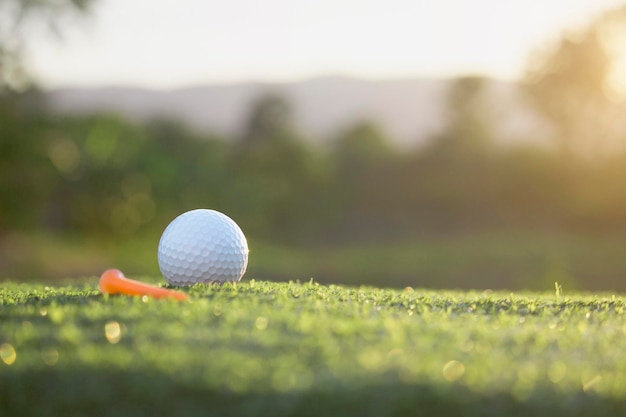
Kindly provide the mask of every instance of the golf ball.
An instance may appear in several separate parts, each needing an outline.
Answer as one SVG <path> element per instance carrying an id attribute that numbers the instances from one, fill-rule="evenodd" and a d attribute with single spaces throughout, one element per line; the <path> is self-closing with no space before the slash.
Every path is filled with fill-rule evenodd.
<path id="1" fill-rule="evenodd" d="M 178 286 L 218 282 L 239 281 L 246 271 L 248 260 L 248 248 L 246 238 L 237 224 L 227 216 L 215 210 L 203 209 L 196 209 L 184 213 L 175 218 L 164 230 L 158 245 L 158 262 L 160 270 L 168 283 Z"/>

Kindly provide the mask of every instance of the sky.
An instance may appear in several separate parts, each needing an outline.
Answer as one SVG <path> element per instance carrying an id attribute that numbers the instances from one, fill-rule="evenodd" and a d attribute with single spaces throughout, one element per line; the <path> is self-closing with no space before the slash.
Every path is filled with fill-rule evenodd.
<path id="1" fill-rule="evenodd" d="M 523 74 L 530 53 L 550 41 L 554 42 L 563 32 L 583 25 L 602 10 L 626 3 L 617 0 L 254 0 L 99 0 L 88 17 L 65 27 L 62 41 L 42 32 L 33 35 L 26 55 L 27 65 L 44 87 L 79 86 L 131 86 L 165 89 L 205 84 L 259 81 L 281 82 L 331 75 L 340 75 L 367 78 L 448 77 L 469 74 L 477 74 L 507 80 L 515 80 Z"/>

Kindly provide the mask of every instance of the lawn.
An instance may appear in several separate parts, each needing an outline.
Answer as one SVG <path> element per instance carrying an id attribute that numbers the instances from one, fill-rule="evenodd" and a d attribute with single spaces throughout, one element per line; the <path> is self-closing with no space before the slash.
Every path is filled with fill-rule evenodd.
<path id="1" fill-rule="evenodd" d="M 0 294 L 0 416 L 141 416 L 145 415 L 330 416 L 400 416 L 411 415 L 444 416 L 626 416 L 626 324 L 623 298 L 618 294 L 552 292 L 459 292 L 322 285 L 315 283 L 277 283 L 250 280 L 236 285 L 212 286 L 199 285 L 185 290 L 192 296 L 185 302 L 100 295 L 95 277 L 82 284 L 63 286 L 3 283 Z"/>

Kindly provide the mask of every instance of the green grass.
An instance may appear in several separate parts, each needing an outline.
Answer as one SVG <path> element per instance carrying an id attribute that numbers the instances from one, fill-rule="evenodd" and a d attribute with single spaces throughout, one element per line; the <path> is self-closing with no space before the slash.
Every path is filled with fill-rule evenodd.
<path id="1" fill-rule="evenodd" d="M 184 303 L 98 294 L 95 277 L 85 286 L 47 287 L 43 285 L 4 283 L 0 293 L 0 415 L 5 416 L 98 416 L 182 415 L 293 416 L 403 416 L 407 415 L 452 416 L 613 416 L 626 414 L 626 323 L 622 296 L 602 294 L 535 293 L 455 292 L 326 286 L 315 283 L 275 283 L 254 281 L 222 286 L 196 286 L 187 290 L 192 298 Z"/>

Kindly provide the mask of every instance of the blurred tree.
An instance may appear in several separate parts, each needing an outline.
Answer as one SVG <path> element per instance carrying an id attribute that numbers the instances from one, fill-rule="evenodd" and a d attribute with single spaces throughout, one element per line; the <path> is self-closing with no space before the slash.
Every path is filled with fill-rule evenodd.
<path id="1" fill-rule="evenodd" d="M 48 150 L 41 139 L 43 120 L 40 114 L 33 112 L 26 112 L 22 107 L 25 97 L 11 94 L 11 99 L 5 96 L 0 95 L 0 236 L 5 229 L 25 226 L 36 221 L 41 213 L 41 208 L 58 177 L 48 157 Z"/>
<path id="2" fill-rule="evenodd" d="M 462 176 L 466 176 L 467 172 L 463 174 L 464 168 L 471 168 L 482 164 L 494 146 L 494 138 L 491 129 L 494 120 L 485 100 L 486 81 L 483 77 L 473 76 L 459 78 L 453 81 L 449 89 L 446 99 L 446 125 L 442 132 L 435 136 L 429 145 L 422 154 L 422 163 L 432 163 L 439 166 L 450 165 L 443 169 L 454 167 L 456 172 L 460 171 Z"/>
<path id="3" fill-rule="evenodd" d="M 165 120 L 158 120 L 149 124 L 146 129 L 147 139 L 143 145 L 143 151 L 137 161 L 137 169 L 149 178 L 156 201 L 161 202 L 159 212 L 170 216 L 190 208 L 206 207 L 225 210 L 224 205 L 227 191 L 231 186 L 232 180 L 228 171 L 228 159 L 231 146 L 230 142 L 216 137 L 199 135 L 178 122 Z"/>
<path id="4" fill-rule="evenodd" d="M 607 47 L 607 28 L 621 26 L 622 39 L 626 30 L 626 6 L 607 13 L 579 32 L 563 36 L 555 48 L 539 52 L 532 56 L 526 76 L 525 85 L 531 101 L 535 107 L 554 127 L 556 140 L 560 149 L 566 153 L 598 154 L 607 151 L 607 147 L 614 146 L 617 139 L 623 141 L 623 137 L 626 117 L 623 105 L 619 107 L 614 102 L 609 91 L 613 59 Z"/>
<path id="5" fill-rule="evenodd" d="M 163 225 L 177 214 L 190 208 L 203 207 L 221 208 L 222 196 L 230 186 L 226 165 L 228 142 L 211 137 L 199 136 L 179 123 L 168 120 L 154 120 L 146 125 L 136 125 L 120 117 L 102 114 L 88 117 L 56 118 L 50 122 L 42 141 L 47 152 L 42 163 L 54 166 L 49 178 L 56 179 L 48 188 L 46 201 L 39 205 L 44 209 L 45 225 L 52 230 L 88 232 L 95 235 L 130 234 L 157 224 Z"/>
<path id="6" fill-rule="evenodd" d="M 338 224 L 333 227 L 335 234 L 340 233 L 352 238 L 375 237 L 393 233 L 391 224 L 395 220 L 394 216 L 396 196 L 401 195 L 404 191 L 395 180 L 394 174 L 399 157 L 381 128 L 371 121 L 360 121 L 342 132 L 331 142 L 331 153 L 333 165 L 333 174 L 332 197 L 328 203 L 336 206 Z"/>
<path id="7" fill-rule="evenodd" d="M 492 122 L 485 101 L 486 78 L 477 76 L 468 76 L 459 78 L 453 81 L 449 89 L 446 99 L 446 127 L 432 142 L 430 151 L 450 157 L 454 156 L 463 158 L 478 152 L 484 152 L 493 145 L 493 135 L 490 129 Z"/>
<path id="8" fill-rule="evenodd" d="M 414 184 L 407 186 L 406 198 L 410 203 L 413 210 L 421 212 L 428 224 L 443 228 L 477 227 L 482 225 L 488 217 L 493 218 L 491 210 L 494 196 L 494 177 L 493 167 L 495 158 L 493 134 L 491 128 L 494 118 L 487 105 L 485 92 L 486 81 L 483 77 L 470 76 L 455 79 L 449 88 L 446 100 L 446 125 L 442 132 L 436 135 L 427 146 L 412 158 L 411 164 L 406 167 L 407 171 L 402 177 Z"/>
<path id="9" fill-rule="evenodd" d="M 229 206 L 235 216 L 240 216 L 247 219 L 246 225 L 251 232 L 270 239 L 303 237 L 303 231 L 311 227 L 310 215 L 321 204 L 317 197 L 323 186 L 325 169 L 317 151 L 307 144 L 295 130 L 290 106 L 282 97 L 275 95 L 261 96 L 252 106 L 244 134 L 234 147 L 230 165 L 236 184 L 230 188 Z"/>
<path id="10" fill-rule="evenodd" d="M 241 142 L 248 148 L 256 146 L 262 146 L 269 142 L 285 140 L 289 141 L 294 132 L 292 110 L 283 97 L 275 94 L 267 94 L 259 97 L 251 106 L 250 113 Z"/>
<path id="11" fill-rule="evenodd" d="M 42 99 L 34 90 L 34 82 L 24 65 L 22 56 L 27 43 L 29 34 L 40 26 L 49 29 L 58 34 L 67 17 L 85 12 L 93 2 L 92 0 L 1 0 L 0 5 L 0 232 L 7 228 L 14 228 L 35 224 L 44 215 L 45 203 L 61 177 L 54 166 L 55 162 L 65 169 L 70 169 L 77 154 L 71 142 L 56 141 L 54 146 L 50 147 L 45 135 L 47 121 L 37 105 Z"/>
<path id="12" fill-rule="evenodd" d="M 21 91 L 30 87 L 33 81 L 24 65 L 22 55 L 27 42 L 29 32 L 38 26 L 43 26 L 59 36 L 62 32 L 61 28 L 68 18 L 85 13 L 94 2 L 93 0 L 1 0 L 0 9 L 0 95 L 10 91 Z"/>
<path id="13" fill-rule="evenodd" d="M 334 141 L 332 145 L 333 151 L 338 165 L 339 175 L 344 176 L 353 176 L 358 175 L 366 168 L 383 163 L 393 156 L 394 151 L 380 127 L 369 121 L 364 121 L 356 124 L 339 135 Z"/>
<path id="14" fill-rule="evenodd" d="M 395 155 L 394 151 L 386 137 L 380 128 L 372 122 L 362 121 L 347 129 L 336 137 L 332 143 L 331 151 L 333 156 L 335 184 L 337 190 L 336 202 L 343 202 L 344 210 L 350 213 L 354 213 L 358 210 L 368 210 L 367 205 L 363 199 L 373 199 L 373 195 L 387 187 L 393 187 L 393 184 L 384 184 L 386 180 L 382 172 Z"/>
<path id="15" fill-rule="evenodd" d="M 39 227 L 43 226 L 56 231 L 68 231 L 77 230 L 102 233 L 109 233 L 123 228 L 115 227 L 122 222 L 114 219 L 113 212 L 131 211 L 130 204 L 126 204 L 126 196 L 122 191 L 124 179 L 132 175 L 144 136 L 142 130 L 117 117 L 103 115 L 78 118 L 54 118 L 47 122 L 38 139 L 39 146 L 46 150 L 47 164 L 52 166 L 51 178 L 55 179 L 48 189 L 45 202 L 39 205 L 42 211 L 42 222 L 34 222 Z M 41 165 L 36 167 L 28 165 L 29 169 L 40 171 Z M 128 226 L 129 232 L 134 229 Z"/>

